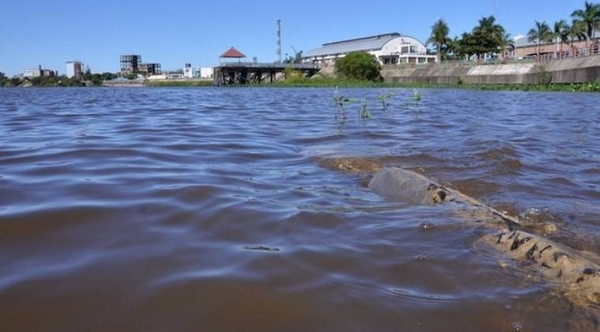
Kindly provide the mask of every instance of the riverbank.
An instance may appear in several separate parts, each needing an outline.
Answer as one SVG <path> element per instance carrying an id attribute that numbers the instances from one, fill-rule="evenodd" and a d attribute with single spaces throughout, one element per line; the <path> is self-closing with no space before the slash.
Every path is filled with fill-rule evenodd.
<path id="1" fill-rule="evenodd" d="M 439 83 L 413 82 L 385 82 L 357 81 L 329 78 L 320 78 L 316 79 L 306 78 L 302 80 L 285 81 L 269 84 L 270 87 L 324 87 L 333 88 L 337 87 L 356 88 L 406 88 L 425 89 L 429 88 L 485 90 L 510 91 L 543 91 L 566 92 L 600 92 L 600 80 L 594 82 L 578 83 L 563 83 L 521 84 L 517 83 L 513 84 L 489 84 L 485 83 L 477 84 L 471 84 L 456 80 L 455 82 L 444 84 Z"/>
<path id="2" fill-rule="evenodd" d="M 472 65 L 466 66 L 458 64 L 420 65 L 414 66 L 385 66 L 381 73 L 385 83 L 407 83 L 452 85 L 457 84 L 468 84 L 513 85 L 517 84 L 526 85 L 569 84 L 587 84 L 598 81 L 600 77 L 600 56 L 596 55 L 587 57 L 567 59 L 543 63 L 520 63 Z"/>

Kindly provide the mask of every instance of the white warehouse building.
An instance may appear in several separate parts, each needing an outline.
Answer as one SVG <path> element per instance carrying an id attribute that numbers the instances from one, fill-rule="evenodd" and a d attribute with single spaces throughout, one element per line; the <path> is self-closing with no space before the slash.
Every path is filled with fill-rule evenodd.
<path id="1" fill-rule="evenodd" d="M 318 48 L 311 50 L 302 56 L 303 63 L 313 63 L 328 66 L 334 65 L 337 58 L 343 57 L 350 52 L 361 51 L 367 52 L 374 55 L 381 64 L 421 64 L 435 62 L 436 56 L 427 53 L 426 45 L 414 38 L 396 33 L 389 33 L 361 38 L 345 40 L 336 42 L 327 43 Z"/>

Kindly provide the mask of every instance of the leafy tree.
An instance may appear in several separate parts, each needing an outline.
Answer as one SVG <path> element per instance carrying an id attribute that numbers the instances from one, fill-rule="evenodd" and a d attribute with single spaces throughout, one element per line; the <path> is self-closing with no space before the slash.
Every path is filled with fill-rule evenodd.
<path id="1" fill-rule="evenodd" d="M 469 55 L 473 54 L 480 55 L 487 53 L 496 53 L 502 50 L 505 45 L 503 41 L 506 35 L 505 30 L 501 25 L 497 24 L 494 16 L 480 18 L 477 26 L 473 28 L 472 32 L 462 34 L 460 39 L 457 40 L 459 54 L 464 55 Z"/>
<path id="2" fill-rule="evenodd" d="M 92 79 L 92 74 L 90 69 L 88 68 L 82 75 L 82 80 L 87 81 L 91 81 Z"/>
<path id="3" fill-rule="evenodd" d="M 20 78 L 18 77 L 14 77 L 10 79 L 10 82 L 9 80 L 11 86 L 19 86 L 22 82 Z"/>
<path id="4" fill-rule="evenodd" d="M 468 55 L 476 53 L 475 50 L 475 41 L 473 36 L 471 33 L 463 32 L 461 36 L 461 37 L 456 40 L 456 50 L 458 54 L 463 55 Z"/>
<path id="5" fill-rule="evenodd" d="M 102 74 L 92 74 L 91 77 L 91 82 L 93 86 L 101 86 L 103 82 L 103 78 Z"/>
<path id="6" fill-rule="evenodd" d="M 102 79 L 105 80 L 110 80 L 114 79 L 118 77 L 118 75 L 109 72 L 105 72 L 103 73 L 102 74 Z"/>
<path id="7" fill-rule="evenodd" d="M 456 36 L 452 39 L 449 38 L 447 42 L 446 55 L 448 58 L 452 58 L 456 59 L 458 57 L 456 56 L 460 54 L 460 47 L 459 45 L 460 39 Z"/>
<path id="8" fill-rule="evenodd" d="M 574 53 L 575 48 L 574 45 L 575 40 L 580 41 L 586 39 L 586 35 L 585 32 L 586 28 L 584 23 L 581 21 L 577 20 L 573 20 L 573 21 L 568 31 L 567 35 L 570 41 L 571 51 Z"/>
<path id="9" fill-rule="evenodd" d="M 380 72 L 380 65 L 374 55 L 366 52 L 350 52 L 345 57 L 337 59 L 335 66 L 337 74 L 341 77 L 358 80 L 381 81 L 382 79 Z"/>
<path id="10" fill-rule="evenodd" d="M 300 52 L 296 52 L 294 56 L 287 56 L 283 61 L 283 63 L 289 63 L 287 64 L 296 63 L 301 63 L 302 61 L 302 57 L 303 51 L 298 51 Z"/>
<path id="11" fill-rule="evenodd" d="M 435 44 L 436 48 L 437 60 L 438 63 L 441 62 L 442 58 L 445 54 L 447 50 L 447 47 L 450 41 L 448 36 L 449 32 L 449 28 L 446 22 L 442 19 L 438 19 L 433 25 L 431 35 L 427 43 Z"/>
<path id="12" fill-rule="evenodd" d="M 10 78 L 6 77 L 5 73 L 1 72 L 0 73 L 0 87 L 6 86 L 8 83 Z"/>
<path id="13" fill-rule="evenodd" d="M 556 46 L 555 49 L 555 58 L 558 58 L 558 52 L 562 51 L 562 43 L 568 43 L 569 39 L 568 35 L 570 27 L 565 20 L 560 20 L 555 22 L 553 27 L 552 34 Z M 560 45 L 560 50 L 559 49 L 559 43 Z"/>
<path id="14" fill-rule="evenodd" d="M 502 41 L 505 35 L 505 29 L 501 25 L 497 24 L 494 16 L 490 16 L 488 17 L 484 17 L 479 20 L 479 25 L 474 28 L 472 33 L 480 47 L 480 53 L 493 53 L 497 52 L 502 45 Z"/>
<path id="15" fill-rule="evenodd" d="M 500 41 L 500 46 L 499 46 L 502 51 L 502 55 L 504 56 L 504 52 L 510 47 L 513 51 L 516 47 L 515 42 L 511 36 L 511 34 L 509 33 L 504 33 L 501 40 Z"/>
<path id="16" fill-rule="evenodd" d="M 575 20 L 582 21 L 586 28 L 586 47 L 590 46 L 589 45 L 589 40 L 593 37 L 594 33 L 600 26 L 600 4 L 596 4 L 586 1 L 585 0 L 584 8 L 573 11 L 571 17 Z"/>
<path id="17" fill-rule="evenodd" d="M 540 22 L 535 20 L 536 27 L 529 30 L 527 34 L 528 40 L 530 42 L 536 42 L 538 46 L 537 49 L 537 57 L 539 58 L 541 47 L 541 42 L 551 41 L 552 37 L 552 31 L 548 25 L 545 21 Z"/>

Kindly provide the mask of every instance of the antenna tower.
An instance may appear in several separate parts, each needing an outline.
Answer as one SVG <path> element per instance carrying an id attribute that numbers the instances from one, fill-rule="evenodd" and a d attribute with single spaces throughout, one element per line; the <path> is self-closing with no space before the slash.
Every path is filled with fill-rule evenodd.
<path id="1" fill-rule="evenodd" d="M 281 21 L 279 18 L 277 21 L 277 50 L 276 48 L 277 63 L 281 63 L 282 62 L 281 49 Z"/>
<path id="2" fill-rule="evenodd" d="M 499 13 L 499 0 L 495 0 L 494 9 L 494 14 L 496 18 L 497 19 L 498 19 Z"/>

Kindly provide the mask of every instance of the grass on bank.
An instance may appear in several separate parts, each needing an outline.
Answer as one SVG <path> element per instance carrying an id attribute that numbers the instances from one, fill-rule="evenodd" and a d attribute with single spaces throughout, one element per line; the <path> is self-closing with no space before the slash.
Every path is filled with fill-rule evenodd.
<path id="1" fill-rule="evenodd" d="M 553 83 L 531 84 L 466 84 L 457 79 L 457 83 L 451 84 L 406 83 L 393 83 L 366 81 L 347 79 L 341 79 L 317 75 L 310 78 L 299 76 L 292 76 L 282 81 L 266 84 L 267 86 L 284 87 L 366 87 L 410 88 L 456 88 L 478 90 L 503 91 L 527 91 L 572 92 L 600 92 L 600 80 L 594 82 L 578 83 L 567 83 L 563 84 Z"/>

